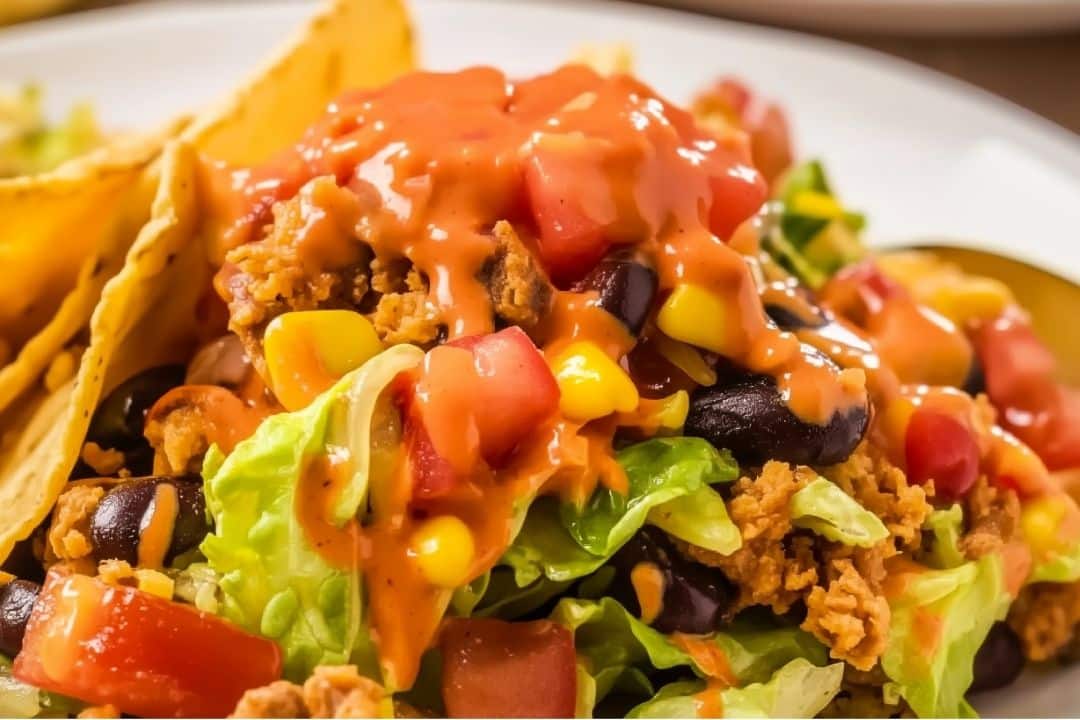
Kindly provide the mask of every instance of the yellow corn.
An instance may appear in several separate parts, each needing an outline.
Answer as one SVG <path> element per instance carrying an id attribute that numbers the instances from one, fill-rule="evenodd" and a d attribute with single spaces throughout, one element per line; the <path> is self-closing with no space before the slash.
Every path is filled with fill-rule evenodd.
<path id="1" fill-rule="evenodd" d="M 287 410 L 296 410 L 305 407 L 318 395 L 347 373 L 355 369 L 382 350 L 383 346 L 370 322 L 360 314 L 345 310 L 318 310 L 286 313 L 275 318 L 267 327 L 264 338 L 264 354 L 272 388 L 278 399 Z"/>
<path id="2" fill-rule="evenodd" d="M 174 583 L 173 579 L 163 573 L 156 570 L 142 568 L 135 570 L 135 576 L 139 590 L 167 599 L 172 599 L 174 591 Z"/>
<path id="3" fill-rule="evenodd" d="M 1022 508 L 1020 521 L 1024 537 L 1036 558 L 1044 554 L 1057 550 L 1061 544 L 1060 527 L 1067 510 L 1063 496 L 1047 495 L 1027 501 Z"/>
<path id="4" fill-rule="evenodd" d="M 698 385 L 711 386 L 717 382 L 717 375 L 715 371 L 705 360 L 696 348 L 663 335 L 659 335 L 655 338 L 659 352 L 665 359 L 684 373 Z"/>
<path id="5" fill-rule="evenodd" d="M 972 320 L 988 319 L 996 317 L 1002 313 L 1008 305 L 1014 302 L 1011 292 L 1004 284 L 994 279 L 975 276 L 964 276 L 949 282 L 943 282 L 935 287 L 924 300 L 933 308 L 954 322 L 961 326 Z"/>
<path id="6" fill-rule="evenodd" d="M 790 210 L 796 214 L 825 219 L 836 219 L 843 216 L 844 210 L 841 204 L 833 197 L 825 193 L 809 190 L 804 190 L 794 195 L 790 203 Z"/>
<path id="7" fill-rule="evenodd" d="M 628 375 L 620 366 L 593 343 L 586 341 L 579 341 L 571 344 L 556 356 L 551 365 L 561 393 L 560 407 L 564 415 L 571 419 L 583 422 L 607 416 L 614 412 L 630 412 L 638 406 L 639 393 Z"/>
<path id="8" fill-rule="evenodd" d="M 651 433 L 661 430 L 679 430 L 685 423 L 689 408 L 689 394 L 684 390 L 680 390 L 663 398 L 653 399 L 642 398 L 639 402 L 638 407 L 633 412 L 617 414 L 617 424 L 624 427 L 635 427 Z"/>
<path id="9" fill-rule="evenodd" d="M 449 589 L 459 587 L 469 580 L 469 572 L 475 557 L 475 543 L 471 532 L 462 520 L 452 515 L 433 517 L 419 526 L 411 537 L 410 550 L 422 574 L 432 585 Z"/>
<path id="10" fill-rule="evenodd" d="M 657 316 L 657 325 L 667 337 L 722 354 L 728 349 L 727 334 L 727 311 L 723 298 L 699 286 L 688 284 L 682 284 L 677 286 L 664 303 Z"/>

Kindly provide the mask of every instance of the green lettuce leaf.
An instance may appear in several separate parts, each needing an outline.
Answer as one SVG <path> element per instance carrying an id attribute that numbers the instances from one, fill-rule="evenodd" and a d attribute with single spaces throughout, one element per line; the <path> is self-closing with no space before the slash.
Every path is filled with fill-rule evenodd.
<path id="1" fill-rule="evenodd" d="M 25 85 L 16 92 L 0 92 L 0 178 L 39 173 L 51 170 L 67 160 L 85 153 L 102 144 L 106 139 L 98 125 L 91 105 L 83 103 L 73 106 L 64 120 L 50 125 L 44 112 L 42 92 L 37 85 Z"/>
<path id="2" fill-rule="evenodd" d="M 370 672 L 375 668 L 373 647 L 363 624 L 360 573 L 332 567 L 311 545 L 295 516 L 295 495 L 301 476 L 314 456 L 349 452 L 353 473 L 333 512 L 342 521 L 362 511 L 366 496 L 371 414 L 380 393 L 399 373 L 420 363 L 424 354 L 416 347 L 401 345 L 387 350 L 344 378 L 302 411 L 274 415 L 263 422 L 252 437 L 239 444 L 227 458 L 215 447 L 208 453 L 204 466 L 206 501 L 216 529 L 200 545 L 223 594 L 222 615 L 245 628 L 276 640 L 284 651 L 286 677 L 303 680 L 316 665 L 355 662 Z"/>
<path id="3" fill-rule="evenodd" d="M 628 476 L 629 492 L 625 495 L 604 488 L 598 489 L 583 507 L 569 503 L 561 504 L 553 498 L 540 498 L 528 510 L 520 531 L 500 562 L 512 568 L 519 588 L 531 585 L 541 576 L 556 582 L 566 582 L 589 575 L 599 568 L 646 522 L 658 524 L 676 536 L 722 552 L 732 552 L 742 543 L 737 529 L 728 517 L 721 498 L 708 486 L 736 479 L 739 470 L 729 453 L 718 451 L 706 441 L 688 436 L 648 440 L 622 450 L 617 457 Z M 679 500 L 691 496 L 696 497 L 699 504 L 684 503 Z"/>
<path id="4" fill-rule="evenodd" d="M 923 528 L 931 533 L 932 537 L 929 551 L 923 559 L 926 564 L 937 569 L 947 569 L 956 567 L 967 561 L 964 553 L 960 550 L 959 543 L 963 528 L 963 508 L 958 502 L 946 509 L 937 509 L 932 511 L 924 522 Z"/>
<path id="5" fill-rule="evenodd" d="M 775 672 L 767 682 L 754 683 L 740 688 L 710 688 L 700 682 L 679 682 L 664 687 L 654 698 L 633 709 L 628 718 L 699 718 L 699 711 L 710 706 L 722 709 L 724 718 L 812 718 L 825 708 L 839 690 L 843 676 L 843 662 L 820 667 L 804 659 L 794 659 Z M 711 700 L 708 696 L 713 693 L 719 694 L 719 699 Z"/>
<path id="6" fill-rule="evenodd" d="M 556 607 L 551 617 L 575 632 L 575 649 L 594 679 L 596 700 L 603 699 L 615 686 L 622 686 L 630 678 L 647 693 L 652 691 L 642 679 L 653 671 L 680 667 L 700 676 L 704 674 L 689 654 L 667 636 L 642 622 L 611 597 L 595 601 L 563 598 Z M 814 664 L 825 664 L 827 657 L 825 648 L 808 633 L 794 626 L 782 626 L 759 619 L 738 620 L 728 628 L 702 639 L 715 643 L 723 653 L 732 674 L 741 684 L 760 682 L 769 679 L 775 670 L 794 659 L 802 658 Z"/>
<path id="7" fill-rule="evenodd" d="M 712 487 L 706 486 L 694 492 L 668 501 L 654 508 L 648 513 L 647 522 L 662 529 L 670 535 L 697 546 L 725 555 L 730 555 L 741 547 L 742 539 L 739 530 L 729 518 L 723 498 Z"/>
<path id="8" fill-rule="evenodd" d="M 510 568 L 497 567 L 489 573 L 489 581 L 481 600 L 472 613 L 481 617 L 494 617 L 507 620 L 514 620 L 535 611 L 570 588 L 573 581 L 557 582 L 541 576 L 531 583 L 523 586 L 518 585 L 515 574 Z"/>
<path id="9" fill-rule="evenodd" d="M 626 494 L 600 487 L 582 508 L 568 502 L 561 507 L 561 516 L 564 526 L 581 547 L 596 556 L 608 558 L 643 525 L 650 511 L 671 501 L 699 491 L 715 483 L 729 482 L 737 478 L 738 468 L 728 451 L 719 452 L 704 439 L 689 437 L 652 439 L 629 447 L 617 453 L 617 459 L 627 475 L 629 488 Z M 667 512 L 660 511 L 669 525 L 687 526 L 674 517 L 676 508 L 672 507 Z M 723 518 L 728 519 L 724 509 Z"/>
<path id="10" fill-rule="evenodd" d="M 870 547 L 888 538 L 889 532 L 878 516 L 864 508 L 853 498 L 827 479 L 819 477 L 794 494 L 790 501 L 790 512 L 793 525 L 809 530 L 830 540 L 853 546 Z"/>
<path id="11" fill-rule="evenodd" d="M 796 275 L 811 288 L 819 288 L 840 268 L 865 256 L 865 249 L 858 235 L 865 225 L 865 216 L 844 209 L 837 201 L 820 161 L 812 160 L 792 168 L 779 188 L 774 201 L 769 204 L 769 223 L 762 239 L 763 246 L 778 263 Z"/>
<path id="12" fill-rule="evenodd" d="M 891 690 L 902 696 L 918 717 L 972 717 L 973 711 L 964 696 L 972 681 L 974 657 L 994 622 L 1003 618 L 1011 601 L 1004 584 L 1004 565 L 999 555 L 988 555 L 978 560 L 947 569 L 913 572 L 905 578 L 900 592 L 889 599 L 892 617 L 887 646 L 881 660 L 882 667 L 893 684 Z"/>
<path id="13" fill-rule="evenodd" d="M 64 696 L 44 691 L 13 678 L 11 661 L 6 656 L 0 656 L 0 718 L 66 718 L 76 715 L 84 708 L 85 704 Z"/>

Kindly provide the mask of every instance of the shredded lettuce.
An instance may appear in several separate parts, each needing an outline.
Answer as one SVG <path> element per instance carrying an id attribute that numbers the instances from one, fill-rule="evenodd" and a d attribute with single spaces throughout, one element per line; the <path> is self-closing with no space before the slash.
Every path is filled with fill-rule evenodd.
<path id="1" fill-rule="evenodd" d="M 13 677 L 11 672 L 12 664 L 8 657 L 0 656 L 0 718 L 66 718 L 76 715 L 85 706 L 81 702 L 25 684 Z"/>
<path id="2" fill-rule="evenodd" d="M 627 475 L 629 486 L 626 494 L 600 487 L 582 508 L 568 502 L 561 507 L 561 518 L 566 528 L 581 547 L 596 556 L 608 557 L 626 542 L 644 523 L 651 510 L 657 508 L 667 524 L 683 527 L 692 523 L 682 523 L 675 517 L 677 508 L 665 504 L 701 490 L 712 484 L 733 481 L 737 475 L 737 466 L 727 451 L 719 452 L 704 439 L 688 437 L 654 439 L 628 447 L 617 454 L 617 459 Z M 723 521 L 728 519 L 720 502 Z"/>
<path id="3" fill-rule="evenodd" d="M 699 677 L 705 674 L 690 655 L 669 637 L 650 627 L 630 613 L 613 598 L 603 598 L 596 601 L 565 598 L 555 607 L 552 618 L 574 631 L 577 653 L 592 677 L 591 690 L 597 701 L 616 688 L 625 691 L 628 686 L 637 687 L 640 695 L 652 695 L 652 686 L 646 677 L 654 671 L 682 667 Z M 801 658 L 813 664 L 824 665 L 827 659 L 825 648 L 809 634 L 793 626 L 782 626 L 753 620 L 738 621 L 722 631 L 700 639 L 715 643 L 726 659 L 731 673 L 741 684 L 767 681 L 777 669 L 794 659 Z"/>
<path id="4" fill-rule="evenodd" d="M 712 487 L 706 486 L 687 495 L 675 498 L 654 508 L 648 513 L 647 522 L 662 529 L 670 535 L 700 547 L 725 555 L 730 555 L 741 547 L 742 539 L 739 530 L 729 518 L 723 498 Z"/>
<path id="5" fill-rule="evenodd" d="M 903 697 L 918 717 L 974 717 L 974 712 L 963 696 L 972 682 L 974 657 L 994 622 L 1003 618 L 1011 600 L 1004 585 L 1004 567 L 1000 555 L 993 554 L 949 569 L 914 571 L 904 577 L 900 592 L 890 599 L 892 618 L 887 646 L 881 660 L 882 667 L 894 686 L 888 690 Z"/>
<path id="6" fill-rule="evenodd" d="M 1041 561 L 1034 567 L 1027 582 L 1040 582 L 1070 583 L 1080 579 L 1080 541 L 1063 550 L 1055 553 L 1047 559 Z"/>
<path id="7" fill-rule="evenodd" d="M 864 508 L 853 498 L 827 479 L 818 477 L 793 495 L 790 501 L 790 516 L 795 526 L 807 529 L 830 540 L 851 546 L 870 547 L 886 539 L 890 534 L 878 516 Z"/>
<path id="8" fill-rule="evenodd" d="M 211 568 L 217 573 L 223 597 L 222 614 L 244 628 L 277 640 L 284 652 L 286 677 L 304 679 L 316 665 L 354 662 L 371 671 L 375 668 L 373 648 L 363 623 L 360 574 L 333 567 L 312 546 L 295 515 L 295 494 L 302 475 L 313 456 L 349 453 L 354 473 L 333 510 L 338 521 L 357 516 L 366 498 L 367 466 L 370 420 L 359 416 L 372 412 L 378 395 L 398 374 L 419 364 L 424 354 L 418 348 L 400 344 L 378 355 L 340 381 L 301 412 L 277 414 L 265 420 L 252 437 L 239 444 L 227 458 L 214 446 L 204 462 L 205 494 L 215 529 L 200 546 Z"/>
<path id="9" fill-rule="evenodd" d="M 840 268 L 861 258 L 866 253 L 858 235 L 865 225 L 865 218 L 860 214 L 846 210 L 838 201 L 828 181 L 823 167 L 819 161 L 812 160 L 791 169 L 779 187 L 776 198 L 769 206 L 769 215 L 776 220 L 763 237 L 763 246 L 779 263 L 797 276 L 808 286 L 815 289 L 820 287 Z"/>
<path id="10" fill-rule="evenodd" d="M 583 577 L 597 570 L 646 522 L 657 524 L 676 536 L 720 552 L 733 552 L 742 543 L 738 531 L 728 517 L 721 498 L 708 486 L 734 480 L 739 471 L 728 451 L 718 451 L 704 439 L 688 437 L 650 439 L 620 451 L 616 457 L 627 474 L 629 488 L 625 495 L 605 488 L 598 489 L 583 506 L 543 497 L 530 507 L 520 531 L 500 562 L 514 569 L 518 587 L 529 586 L 542 576 L 552 581 L 563 582 Z M 682 498 L 694 498 L 696 502 L 683 502 Z"/>
<path id="11" fill-rule="evenodd" d="M 61 123 L 50 125 L 44 116 L 41 89 L 34 85 L 26 85 L 16 92 L 0 92 L 0 178 L 44 172 L 52 169 L 69 159 L 85 153 L 101 144 L 104 138 L 89 104 L 75 105 Z"/>
<path id="12" fill-rule="evenodd" d="M 652 699 L 634 708 L 628 718 L 695 718 L 701 716 L 700 711 L 712 705 L 728 718 L 812 718 L 825 708 L 839 690 L 843 675 L 843 662 L 820 667 L 804 659 L 794 659 L 775 672 L 767 682 L 754 683 L 741 688 L 711 688 L 701 682 L 679 682 L 666 686 Z M 710 698 L 710 694 L 717 694 L 718 698 Z"/>
<path id="13" fill-rule="evenodd" d="M 931 533 L 932 537 L 929 549 L 923 560 L 929 566 L 938 569 L 954 568 L 964 563 L 966 558 L 959 545 L 963 527 L 963 508 L 958 502 L 946 509 L 937 509 L 932 511 L 924 522 L 923 528 Z"/>

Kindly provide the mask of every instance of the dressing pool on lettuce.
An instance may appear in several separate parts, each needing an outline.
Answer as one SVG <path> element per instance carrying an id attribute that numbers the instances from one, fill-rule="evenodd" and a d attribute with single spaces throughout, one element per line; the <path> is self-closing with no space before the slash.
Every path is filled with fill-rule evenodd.
<path id="1" fill-rule="evenodd" d="M 228 457 L 212 449 L 204 465 L 207 505 L 216 527 L 200 546 L 212 569 L 220 575 L 219 584 L 224 595 L 223 615 L 243 627 L 276 640 L 284 651 L 287 676 L 304 679 L 317 665 L 355 663 L 371 672 L 376 666 L 365 617 L 359 557 L 353 571 L 334 566 L 311 544 L 315 542 L 297 517 L 298 496 L 306 469 L 320 457 L 346 468 L 347 480 L 333 499 L 333 516 L 343 529 L 366 512 L 371 456 L 372 418 L 380 395 L 400 373 L 418 366 L 424 353 L 411 345 L 391 347 L 345 377 L 302 411 L 270 416 L 249 439 L 240 444 Z"/>

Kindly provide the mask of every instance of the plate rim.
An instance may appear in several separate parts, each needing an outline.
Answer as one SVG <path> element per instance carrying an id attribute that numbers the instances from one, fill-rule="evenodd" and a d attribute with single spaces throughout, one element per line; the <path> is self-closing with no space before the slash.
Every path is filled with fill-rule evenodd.
<path id="1" fill-rule="evenodd" d="M 514 6 L 559 7 L 571 13 L 595 13 L 605 8 L 617 8 L 620 15 L 636 15 L 641 20 L 654 20 L 662 23 L 694 21 L 741 34 L 749 39 L 796 44 L 811 51 L 833 55 L 845 54 L 881 73 L 904 75 L 912 80 L 933 86 L 935 90 L 958 97 L 963 102 L 986 105 L 1018 125 L 1027 125 L 1030 131 L 1038 131 L 1067 149 L 1073 161 L 1080 163 L 1080 135 L 1049 119 L 1015 102 L 967 81 L 907 59 L 838 38 L 822 36 L 810 31 L 761 25 L 749 20 L 724 18 L 684 8 L 637 3 L 630 0 L 516 0 Z M 293 14 L 317 7 L 317 0 L 266 0 L 256 3 L 243 0 L 222 0 L 212 4 L 181 0 L 162 0 L 157 2 L 92 9 L 69 14 L 40 19 L 0 29 L 0 52 L 5 52 L 7 47 L 43 38 L 54 40 L 68 34 L 84 34 L 102 27 L 148 22 L 163 15 L 182 16 L 187 23 L 201 17 L 225 18 L 267 13 Z M 409 6 L 468 4 L 499 8 L 502 0 L 406 0 Z M 937 0 L 898 0 L 927 4 Z M 967 4 L 983 0 L 958 0 Z"/>

